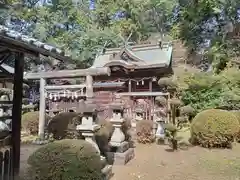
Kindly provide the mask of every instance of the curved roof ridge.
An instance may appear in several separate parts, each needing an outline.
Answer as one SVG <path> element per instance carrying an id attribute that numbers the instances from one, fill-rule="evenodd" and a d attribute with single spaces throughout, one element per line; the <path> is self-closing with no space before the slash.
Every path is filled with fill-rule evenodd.
<path id="1" fill-rule="evenodd" d="M 136 55 L 133 51 L 126 47 L 124 52 L 126 52 L 129 56 L 135 60 L 135 61 L 140 62 L 146 63 L 146 62 Z"/>

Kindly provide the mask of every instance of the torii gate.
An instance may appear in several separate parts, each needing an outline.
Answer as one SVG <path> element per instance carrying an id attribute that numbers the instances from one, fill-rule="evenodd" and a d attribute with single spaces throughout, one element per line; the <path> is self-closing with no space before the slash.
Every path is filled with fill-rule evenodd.
<path id="1" fill-rule="evenodd" d="M 40 95 L 39 116 L 39 130 L 38 134 L 40 139 L 43 140 L 44 138 L 45 117 L 46 104 L 45 89 L 54 88 L 56 87 L 54 86 L 46 86 L 46 79 L 52 79 L 69 78 L 86 77 L 86 82 L 85 84 L 75 85 L 67 85 L 68 87 L 63 86 L 61 87 L 62 89 L 69 88 L 71 89 L 80 88 L 86 87 L 86 93 L 84 96 L 88 99 L 92 99 L 93 97 L 93 76 L 102 75 L 106 75 L 110 76 L 110 68 L 106 67 L 100 68 L 94 68 L 92 67 L 87 69 L 67 70 L 51 71 L 47 72 L 31 73 L 25 73 L 24 78 L 28 80 L 40 80 Z"/>

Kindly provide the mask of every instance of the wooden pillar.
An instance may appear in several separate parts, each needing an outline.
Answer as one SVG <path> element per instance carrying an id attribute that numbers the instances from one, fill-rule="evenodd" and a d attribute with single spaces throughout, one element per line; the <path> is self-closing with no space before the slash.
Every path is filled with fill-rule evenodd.
<path id="1" fill-rule="evenodd" d="M 86 78 L 86 94 L 87 98 L 92 98 L 93 96 L 93 77 L 91 75 L 87 75 Z"/>
<path id="2" fill-rule="evenodd" d="M 151 120 L 151 113 L 154 107 L 153 106 L 152 101 L 152 97 L 153 96 L 149 97 L 148 102 L 149 100 L 149 120 Z M 152 92 L 153 91 L 152 86 L 152 79 L 150 79 L 149 82 L 149 92 Z"/>
<path id="3" fill-rule="evenodd" d="M 23 81 L 24 61 L 24 54 L 22 53 L 16 53 L 15 56 L 15 65 L 14 80 L 13 95 L 13 99 L 12 118 L 12 155 L 13 155 L 12 159 L 13 167 L 13 179 L 18 179 L 20 166 L 20 152 L 21 132 L 21 126 L 22 106 L 23 86 L 22 88 Z"/>
<path id="4" fill-rule="evenodd" d="M 39 140 L 44 140 L 44 135 L 45 123 L 46 103 L 45 90 L 46 80 L 42 78 L 40 78 L 40 90 L 39 88 L 40 96 L 39 113 L 39 123 L 38 132 Z"/>
<path id="5" fill-rule="evenodd" d="M 131 79 L 129 79 L 128 90 L 128 92 L 131 92 L 132 90 L 132 84 Z"/>
<path id="6" fill-rule="evenodd" d="M 87 75 L 86 78 L 86 99 L 89 104 L 92 104 L 93 102 L 93 77 L 91 75 Z"/>

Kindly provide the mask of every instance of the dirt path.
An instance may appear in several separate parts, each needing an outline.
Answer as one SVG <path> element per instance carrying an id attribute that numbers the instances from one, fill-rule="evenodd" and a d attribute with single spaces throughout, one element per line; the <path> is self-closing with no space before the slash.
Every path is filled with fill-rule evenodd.
<path id="1" fill-rule="evenodd" d="M 21 145 L 21 150 L 20 155 L 21 153 L 20 160 L 20 172 L 22 172 L 26 169 L 27 165 L 27 160 L 30 155 L 40 147 L 42 146 L 36 145 Z"/>
<path id="2" fill-rule="evenodd" d="M 205 149 L 198 147 L 193 147 L 189 149 L 184 151 L 180 150 L 176 152 L 170 152 L 166 150 L 170 147 L 152 144 L 153 145 L 142 145 L 138 144 L 135 150 L 136 157 L 125 166 L 114 166 L 113 169 L 115 175 L 113 176 L 112 180 L 120 180 L 124 179 L 129 180 L 187 180 L 212 180 L 216 179 L 221 180 L 240 180 L 240 145 L 236 146 L 233 150 L 211 150 Z M 34 145 L 26 145 L 21 147 L 21 169 L 26 168 L 26 162 L 29 155 L 36 150 L 40 146 Z"/>
<path id="3" fill-rule="evenodd" d="M 114 166 L 114 172 L 115 174 L 112 180 L 120 180 L 124 179 L 131 180 L 179 180 L 211 180 L 215 179 L 222 180 L 240 180 L 240 147 L 236 147 L 235 149 L 231 150 L 211 150 L 205 149 L 198 147 L 193 147 L 185 151 L 171 152 L 165 150 L 169 148 L 166 146 L 157 145 L 153 144 L 154 145 L 137 145 L 136 151 L 136 157 L 130 162 L 125 166 Z"/>

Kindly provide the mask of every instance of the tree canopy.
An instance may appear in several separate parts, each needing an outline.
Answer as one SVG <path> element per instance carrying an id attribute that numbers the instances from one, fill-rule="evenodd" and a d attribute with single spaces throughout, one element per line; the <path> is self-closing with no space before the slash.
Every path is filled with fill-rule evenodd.
<path id="1" fill-rule="evenodd" d="M 201 64 L 207 64 L 207 68 L 203 69 L 211 72 L 200 72 L 184 74 L 177 78 L 179 82 L 184 82 L 179 86 L 184 102 L 191 105 L 197 109 L 220 106 L 224 106 L 224 103 L 230 102 L 238 107 L 239 95 L 239 69 L 227 66 L 231 60 L 239 61 L 240 48 L 238 35 L 240 31 L 240 1 L 226 0 L 123 0 L 119 1 L 113 0 L 91 0 L 87 1 L 79 0 L 14 0 L 5 0 L 0 2 L 0 23 L 5 25 L 24 34 L 32 36 L 40 40 L 51 44 L 63 49 L 74 57 L 75 61 L 71 63 L 80 68 L 90 67 L 94 59 L 105 47 L 119 47 L 126 43 L 142 43 L 149 40 L 163 38 L 166 36 L 182 41 L 187 49 L 190 56 L 201 54 Z M 51 64 L 49 58 L 41 57 L 40 61 L 32 58 L 26 58 L 26 61 L 38 64 L 44 63 Z M 65 64 L 61 67 L 70 67 Z M 198 98 L 202 99 L 200 104 Z M 187 63 L 194 61 L 194 58 Z"/>

